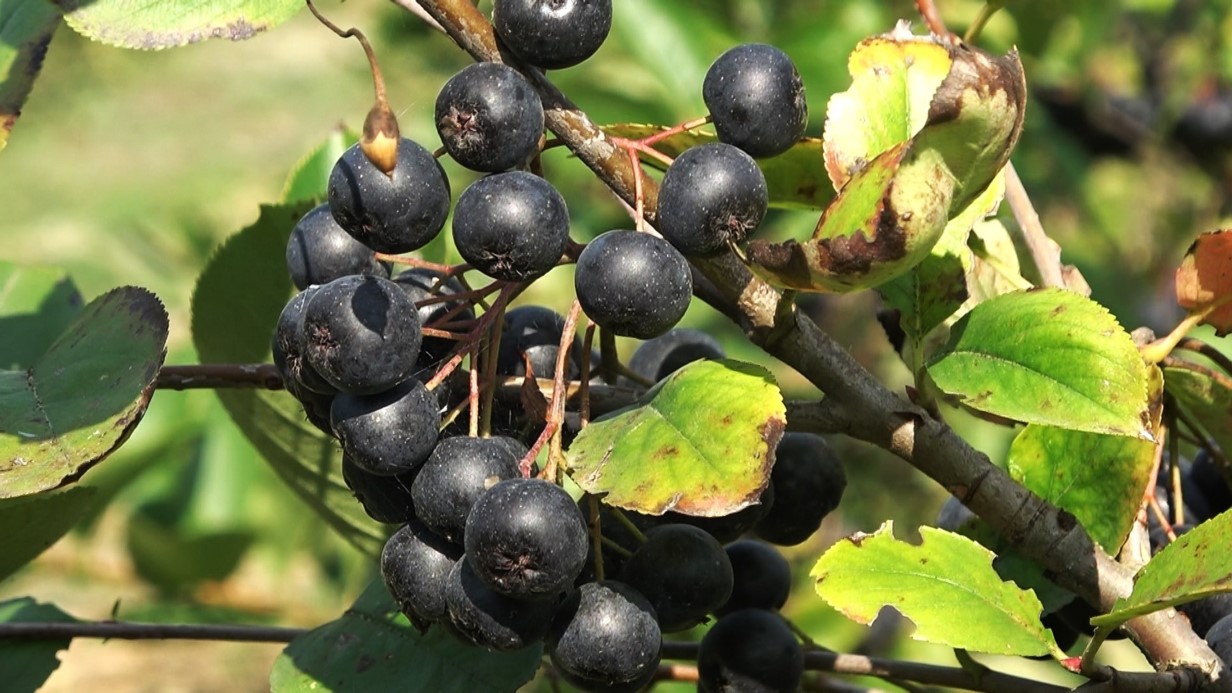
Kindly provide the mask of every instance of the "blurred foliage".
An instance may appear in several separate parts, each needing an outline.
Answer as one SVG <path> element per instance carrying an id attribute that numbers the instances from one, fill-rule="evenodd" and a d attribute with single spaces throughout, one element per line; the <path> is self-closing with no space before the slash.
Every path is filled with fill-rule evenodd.
<path id="1" fill-rule="evenodd" d="M 371 101 L 367 65 L 354 41 L 340 41 L 304 14 L 247 42 L 209 42 L 173 51 L 135 53 L 93 44 L 67 29 L 56 32 L 42 72 L 0 161 L 0 197 L 5 261 L 67 269 L 87 300 L 117 284 L 140 283 L 163 298 L 172 320 L 168 363 L 196 362 L 188 337 L 189 294 L 213 247 L 256 217 L 259 204 L 278 200 L 287 173 L 306 152 L 340 124 L 356 129 Z M 1171 295 L 1172 271 L 1196 232 L 1217 228 L 1232 206 L 1232 0 L 1124 0 L 1113 2 L 1018 0 L 993 17 L 978 44 L 996 52 L 1019 47 L 1032 91 L 1026 131 L 1014 159 L 1046 228 L 1124 326 L 1168 329 L 1180 314 Z M 129 443 L 84 480 L 113 502 L 80 526 L 72 550 L 107 551 L 108 560 L 72 560 L 54 551 L 0 587 L 0 593 L 66 601 L 94 596 L 76 615 L 99 618 L 100 595 L 80 588 L 96 581 L 164 615 L 170 603 L 201 613 L 220 607 L 283 623 L 319 624 L 348 604 L 373 570 L 284 488 L 207 392 L 160 392 Z M 701 3 L 618 0 L 612 35 L 596 57 L 551 77 L 598 122 L 674 123 L 702 113 L 700 82 L 711 60 L 742 40 L 774 43 L 795 58 L 807 86 L 812 136 L 820 135 L 828 96 L 848 85 L 845 57 L 862 37 L 889 30 L 900 17 L 919 23 L 911 0 L 711 0 Z M 435 91 L 469 59 L 448 40 L 389 2 L 320 3 L 338 23 L 362 26 L 373 38 L 404 133 L 433 147 L 432 108 Z M 891 519 L 904 530 L 932 520 L 945 492 L 886 453 L 840 439 L 851 479 L 843 505 L 813 540 L 789 552 L 803 581 L 807 566 L 835 537 Z M 801 305 L 865 365 L 900 389 L 909 377 L 872 317 L 879 301 L 869 292 L 846 297 L 808 296 Z M 557 148 L 545 156 L 545 170 L 567 199 L 579 241 L 630 223 L 624 210 L 581 164 Z M 829 647 L 948 662 L 949 652 L 898 638 L 886 647 L 800 589 L 787 606 L 800 625 Z M 722 338 L 732 358 L 768 362 L 726 319 L 699 303 L 685 320 Z M 949 410 L 945 417 L 995 460 L 1003 460 L 1009 432 Z M 522 299 L 565 309 L 571 294 L 571 269 L 561 268 L 533 286 Z M 766 238 L 804 237 L 816 222 L 815 212 L 774 211 L 761 232 Z M 975 0 L 940 0 L 940 11 L 960 35 L 982 5 Z M 811 397 L 816 391 L 784 366 L 769 363 L 788 397 Z M 476 176 L 446 161 L 455 196 Z M 457 257 L 444 239 L 424 252 L 431 260 Z M 222 542 L 226 549 L 199 563 L 204 541 Z M 157 589 L 121 587 L 116 578 Z"/>

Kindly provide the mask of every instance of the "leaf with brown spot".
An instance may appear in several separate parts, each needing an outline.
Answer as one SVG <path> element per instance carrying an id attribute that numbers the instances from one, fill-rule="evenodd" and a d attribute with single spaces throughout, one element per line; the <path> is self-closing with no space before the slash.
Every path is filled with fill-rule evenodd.
<path id="1" fill-rule="evenodd" d="M 1143 567 L 1135 577 L 1133 589 L 1128 597 L 1119 599 L 1110 613 L 1091 619 L 1092 624 L 1101 627 L 1115 627 L 1134 617 L 1219 593 L 1232 592 L 1232 553 L 1226 550 L 1227 538 L 1232 530 L 1232 511 L 1227 511 L 1198 525 L 1166 546 Z"/>
<path id="2" fill-rule="evenodd" d="M 181 46 L 209 39 L 240 40 L 250 38 L 277 25 L 293 16 L 306 6 L 301 0 L 135 0 L 55 0 L 70 27 L 87 38 L 117 47 L 153 50 Z"/>
<path id="3" fill-rule="evenodd" d="M 1179 305 L 1193 314 L 1210 308 L 1219 301 L 1226 301 L 1204 317 L 1203 322 L 1214 327 L 1218 336 L 1224 336 L 1232 329 L 1232 285 L 1232 228 L 1201 234 L 1190 247 L 1176 273 L 1175 286 Z"/>
<path id="4" fill-rule="evenodd" d="M 828 142 L 838 142 L 843 131 L 856 132 L 851 151 L 833 145 L 827 151 L 830 173 L 843 187 L 823 214 L 810 240 L 780 243 L 752 240 L 744 256 L 753 271 L 772 284 L 797 290 L 844 292 L 877 286 L 900 276 L 924 261 L 941 238 L 949 221 L 961 215 L 992 183 L 1009 158 L 1022 130 L 1026 93 L 1022 66 L 1015 51 L 999 58 L 973 48 L 950 46 L 948 71 L 929 97 L 926 116 L 916 130 L 924 93 L 936 77 L 913 78 L 910 73 L 916 62 L 905 51 L 928 45 L 898 29 L 869 45 L 877 49 L 862 57 L 853 87 L 830 101 L 835 113 L 827 126 L 841 131 Z M 942 62 L 929 48 L 930 66 L 921 75 L 931 75 Z M 884 88 L 876 88 L 880 75 L 898 75 Z M 886 98 L 885 90 L 902 94 L 902 98 Z M 895 42 L 905 44 L 899 52 L 888 47 Z M 868 75 L 878 76 L 871 87 Z"/>
<path id="5" fill-rule="evenodd" d="M 4 75 L 0 85 L 0 151 L 6 146 L 9 135 L 20 115 L 21 109 L 33 86 L 34 81 L 40 71 L 51 38 L 60 21 L 60 12 L 46 0 L 0 0 L 0 75 Z"/>
<path id="6" fill-rule="evenodd" d="M 593 421 L 579 433 L 567 452 L 568 474 L 582 489 L 593 494 L 607 494 L 604 503 L 655 516 L 671 510 L 697 516 L 725 516 L 757 502 L 769 479 L 775 449 L 785 427 L 785 408 L 781 393 L 768 372 L 759 366 L 728 360 L 694 362 L 678 370 L 647 392 L 637 404 Z"/>
<path id="7" fill-rule="evenodd" d="M 153 392 L 153 383 L 164 359 L 169 319 L 160 301 L 152 293 L 138 287 L 124 287 L 107 292 L 87 305 L 65 330 L 27 370 L 0 371 L 0 498 L 23 496 L 68 484 L 107 456 L 125 440 L 142 417 Z"/>

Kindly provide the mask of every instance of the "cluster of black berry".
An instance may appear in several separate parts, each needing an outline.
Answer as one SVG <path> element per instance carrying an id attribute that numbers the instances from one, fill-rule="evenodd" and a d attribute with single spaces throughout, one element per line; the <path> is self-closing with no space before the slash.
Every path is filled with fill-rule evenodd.
<path id="1" fill-rule="evenodd" d="M 565 341 L 565 317 L 542 306 L 513 307 L 491 325 L 475 315 L 482 298 L 449 271 L 416 267 L 391 276 L 391 256 L 421 249 L 441 232 L 450 214 L 451 183 L 431 152 L 397 133 L 375 66 L 379 97 L 362 141 L 339 157 L 328 180 L 328 201 L 305 215 L 293 229 L 285 258 L 298 293 L 282 311 L 273 340 L 274 358 L 286 385 L 314 424 L 341 442 L 344 478 L 373 519 L 402 526 L 385 545 L 380 568 L 391 593 L 417 627 L 439 624 L 466 641 L 495 650 L 513 650 L 544 639 L 556 670 L 575 685 L 592 690 L 638 690 L 652 679 L 659 662 L 662 633 L 689 629 L 716 613 L 720 619 L 702 644 L 702 687 L 711 691 L 756 683 L 766 690 L 793 690 L 801 675 L 803 658 L 795 637 L 776 612 L 791 588 L 786 560 L 768 544 L 738 538 L 750 531 L 768 541 L 789 546 L 806 540 L 840 500 L 846 481 L 841 465 L 820 437 L 786 434 L 762 501 L 728 517 L 648 516 L 615 510 L 586 496 L 578 503 L 553 482 L 527 477 L 534 421 L 516 410 L 490 417 L 482 435 L 454 430 L 442 414 L 475 397 L 474 388 L 457 388 L 441 369 L 486 335 L 501 337 L 492 371 L 501 376 L 551 376 L 562 348 L 570 349 L 566 379 L 601 370 L 577 339 Z M 668 168 L 661 186 L 658 235 L 642 230 L 609 230 L 579 249 L 571 243 L 568 205 L 550 182 L 526 170 L 543 147 L 544 111 L 537 92 L 520 71 L 501 63 L 477 63 L 458 72 L 439 90 L 434 115 L 443 150 L 462 166 L 486 174 L 461 192 L 453 209 L 452 240 L 470 269 L 507 285 L 531 283 L 568 259 L 576 260 L 576 298 L 590 321 L 609 333 L 645 339 L 626 367 L 637 382 L 657 382 L 690 361 L 724 356 L 715 339 L 695 330 L 674 329 L 693 297 L 688 257 L 712 257 L 745 240 L 760 224 L 769 204 L 766 182 L 754 158 L 781 154 L 801 138 L 808 117 L 801 82 L 793 63 L 773 46 L 744 45 L 722 54 L 707 75 L 702 92 L 720 141 L 686 151 Z M 611 1 L 495 0 L 492 21 L 504 48 L 529 67 L 555 69 L 577 64 L 597 50 L 611 27 Z M 616 384 L 642 387 L 622 377 Z"/>

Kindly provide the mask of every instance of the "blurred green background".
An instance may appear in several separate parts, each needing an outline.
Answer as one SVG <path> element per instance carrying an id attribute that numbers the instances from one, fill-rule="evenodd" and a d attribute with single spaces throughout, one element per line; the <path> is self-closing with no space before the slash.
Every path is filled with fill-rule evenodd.
<path id="1" fill-rule="evenodd" d="M 137 284 L 156 291 L 172 315 L 168 363 L 194 363 L 188 308 L 195 279 L 220 241 L 256 218 L 259 203 L 276 201 L 294 163 L 336 127 L 358 127 L 372 99 L 367 65 L 356 43 L 337 39 L 304 12 L 279 28 L 242 43 L 210 42 L 162 52 L 125 51 L 93 44 L 63 27 L 56 34 L 40 77 L 0 161 L 3 260 L 69 269 L 87 300 L 116 285 Z M 1123 2 L 1016 1 L 993 18 L 978 43 L 989 50 L 1020 49 L 1031 89 L 1027 128 L 1014 160 L 1048 231 L 1123 325 L 1167 330 L 1179 317 L 1171 293 L 1172 271 L 1195 233 L 1220 227 L 1232 197 L 1232 15 L 1228 0 L 1127 0 Z M 126 446 L 84 478 L 115 498 L 40 559 L 0 586 L 0 599 L 26 594 L 57 603 L 78 617 L 172 621 L 238 621 L 310 626 L 331 619 L 351 602 L 373 570 L 281 486 L 208 392 L 161 392 Z M 596 57 L 551 77 L 598 122 L 673 123 L 703 114 L 699 85 L 710 62 L 727 47 L 745 41 L 773 42 L 794 58 L 806 82 L 813 136 L 821 133 L 828 96 L 847 87 L 846 56 L 861 38 L 890 30 L 900 17 L 921 25 L 910 0 L 706 0 L 617 0 L 612 35 Z M 901 536 L 932 520 L 945 493 L 894 457 L 836 440 L 845 452 L 851 481 L 844 502 L 812 542 L 789 550 L 802 582 L 787 611 L 822 644 L 842 651 L 862 646 L 884 654 L 950 663 L 950 651 L 896 640 L 886 646 L 828 610 L 805 583 L 808 566 L 838 536 L 894 520 Z M 75 642 L 45 690 L 262 690 L 277 646 Z M 388 2 L 320 3 L 336 23 L 364 28 L 377 50 L 404 133 L 435 149 L 431 115 L 436 90 L 469 58 L 418 19 Z M 868 293 L 803 299 L 809 312 L 869 367 L 900 388 L 908 378 L 872 316 L 879 302 Z M 631 223 L 619 203 L 580 165 L 558 149 L 545 156 L 546 173 L 567 198 L 578 240 Z M 718 314 L 697 304 L 685 321 L 719 335 L 735 358 L 769 362 Z M 565 309 L 571 299 L 571 274 L 563 267 L 536 284 L 522 299 Z M 1008 444 L 1007 432 L 951 414 L 966 435 L 996 460 Z M 811 233 L 816 212 L 773 212 L 763 233 L 780 237 Z M 939 0 L 950 29 L 961 33 L 982 5 L 972 0 Z M 771 364 L 789 398 L 817 394 L 788 369 Z M 446 161 L 455 196 L 475 177 Z M 1112 648 L 1132 666 L 1143 666 L 1124 648 Z M 453 257 L 444 242 L 429 252 Z"/>

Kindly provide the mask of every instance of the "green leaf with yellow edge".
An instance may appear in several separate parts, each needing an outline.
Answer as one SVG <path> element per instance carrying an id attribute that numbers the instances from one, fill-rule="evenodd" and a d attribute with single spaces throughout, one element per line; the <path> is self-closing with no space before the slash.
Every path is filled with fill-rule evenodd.
<path id="1" fill-rule="evenodd" d="M 14 127 L 41 67 L 53 34 L 60 22 L 60 11 L 47 0 L 0 0 L 0 75 L 5 75 L 0 82 L 0 151 L 5 148 L 10 133 Z"/>
<path id="2" fill-rule="evenodd" d="M 1166 391 L 1188 415 L 1198 423 L 1210 437 L 1214 439 L 1225 453 L 1232 453 L 1232 377 L 1198 364 L 1180 359 L 1170 359 L 1163 369 Z"/>
<path id="3" fill-rule="evenodd" d="M 694 362 L 676 371 L 647 392 L 636 404 L 593 421 L 579 433 L 567 452 L 568 473 L 585 492 L 604 496 L 605 504 L 652 515 L 673 511 L 696 516 L 724 516 L 756 502 L 768 482 L 775 449 L 786 425 L 783 397 L 770 374 L 759 366 L 728 360 Z"/>
<path id="4" fill-rule="evenodd" d="M 1080 295 L 1058 289 L 1041 289 L 1003 295 L 978 305 L 952 327 L 950 340 L 925 366 L 938 388 L 968 407 L 1008 419 L 1069 429 L 1153 440 L 1149 415 L 1148 370 L 1130 336 L 1104 307 Z"/>
<path id="5" fill-rule="evenodd" d="M 117 47 L 154 50 L 186 45 L 208 39 L 240 40 L 250 38 L 287 20 L 306 6 L 300 0 L 157 0 L 55 0 L 70 27 L 87 38 Z"/>
<path id="6" fill-rule="evenodd" d="M 848 175 L 838 195 L 823 214 L 810 240 L 775 243 L 753 239 L 743 255 L 753 271 L 771 284 L 796 290 L 845 292 L 877 286 L 903 274 L 926 259 L 950 221 L 979 198 L 1005 165 L 1022 129 L 1026 90 L 1021 63 L 1015 51 L 999 58 L 974 49 L 944 44 L 950 58 L 949 70 L 932 95 L 923 127 L 915 134 L 879 152 L 869 151 L 849 162 L 835 159 L 840 174 Z M 897 132 L 909 132 L 912 125 L 910 105 L 920 102 L 920 84 L 914 84 L 908 101 L 882 101 L 873 89 L 865 94 L 855 87 L 835 102 L 843 112 L 839 122 L 855 121 L 860 114 L 884 126 L 864 138 L 865 145 L 889 142 Z M 864 71 L 902 69 L 902 56 L 883 49 Z M 898 43 L 919 41 L 901 26 L 883 39 Z"/>
<path id="7" fill-rule="evenodd" d="M 0 498 L 23 496 L 70 484 L 122 444 L 143 416 L 153 391 L 153 384 L 164 359 L 169 317 L 159 300 L 151 293 L 138 287 L 121 287 L 104 294 L 88 304 L 28 370 L 0 372 Z"/>
<path id="8" fill-rule="evenodd" d="M 759 159 L 757 163 L 767 181 L 770 207 L 793 209 L 823 209 L 834 197 L 834 191 L 828 183 L 823 159 L 821 139 L 805 137 L 787 151 L 774 157 Z M 655 143 L 653 147 L 673 159 L 692 147 L 717 141 L 716 135 L 711 131 L 696 129 L 674 134 Z M 603 126 L 603 131 L 609 135 L 630 139 L 641 139 L 657 134 L 666 128 L 656 125 L 627 123 Z M 659 159 L 642 154 L 642 163 L 659 170 L 666 170 L 666 165 Z"/>
<path id="9" fill-rule="evenodd" d="M 282 204 L 291 204 L 305 202 L 320 202 L 326 198 L 328 187 L 328 180 L 335 164 L 345 150 L 358 141 L 358 136 L 348 129 L 338 128 L 331 132 L 328 137 L 311 150 L 295 165 L 285 181 L 281 197 Z"/>
<path id="10" fill-rule="evenodd" d="M 256 222 L 231 237 L 211 258 L 198 280 L 192 299 L 192 334 L 201 361 L 211 363 L 261 364 L 271 360 L 271 339 L 280 313 L 294 291 L 289 276 L 283 270 L 286 244 L 294 224 L 313 206 L 311 202 L 280 206 L 263 206 Z M 308 422 L 300 404 L 286 391 L 228 389 L 215 391 L 234 421 L 285 483 L 346 540 L 370 556 L 379 556 L 385 533 L 368 517 L 341 478 L 341 451 L 337 443 Z"/>
<path id="11" fill-rule="evenodd" d="M 892 607 L 915 624 L 913 638 L 958 649 L 995 654 L 1065 657 L 1040 621 L 1042 605 L 1033 593 L 1001 579 L 991 565 L 995 554 L 966 537 L 932 527 L 920 527 L 922 542 L 918 546 L 894 539 L 892 522 L 886 522 L 875 534 L 857 534 L 834 544 L 819 559 L 811 571 L 817 593 L 830 605 L 858 623 L 870 624 L 884 606 Z"/>
<path id="12" fill-rule="evenodd" d="M 897 144 L 908 140 L 924 127 L 933 96 L 949 73 L 953 62 L 948 49 L 933 36 L 913 36 L 902 25 L 895 32 L 862 40 L 848 58 L 848 70 L 853 83 L 847 91 L 834 94 L 828 102 L 824 136 L 825 166 L 834 189 L 839 190 L 874 157 Z"/>
<path id="13" fill-rule="evenodd" d="M 374 691 L 397 691 L 401 693 L 470 693 L 474 691 L 514 691 L 533 677 L 541 661 L 543 647 L 539 644 L 512 652 L 493 652 L 461 642 L 438 623 L 425 633 L 417 632 L 400 612 L 382 581 L 377 579 L 368 586 L 350 609 L 338 619 L 318 627 L 292 641 L 276 659 L 270 677 L 270 689 L 275 693 L 297 693 L 303 691 L 331 691 L 335 693 L 368 693 Z"/>
<path id="14" fill-rule="evenodd" d="M 1115 627 L 1134 617 L 1220 593 L 1232 592 L 1232 552 L 1227 551 L 1227 538 L 1232 530 L 1232 511 L 1227 511 L 1196 526 L 1167 545 L 1146 564 L 1135 576 L 1133 589 L 1128 597 L 1119 599 L 1109 613 L 1092 619 L 1091 624 L 1101 627 Z"/>
<path id="15" fill-rule="evenodd" d="M 1100 434 L 1032 424 L 1025 427 L 1014 439 L 1008 454 L 1008 467 L 1012 477 L 1045 500 L 1073 514 L 1094 540 L 1111 555 L 1116 555 L 1132 527 L 1146 489 L 1154 457 L 1154 444 L 1137 438 Z"/>

